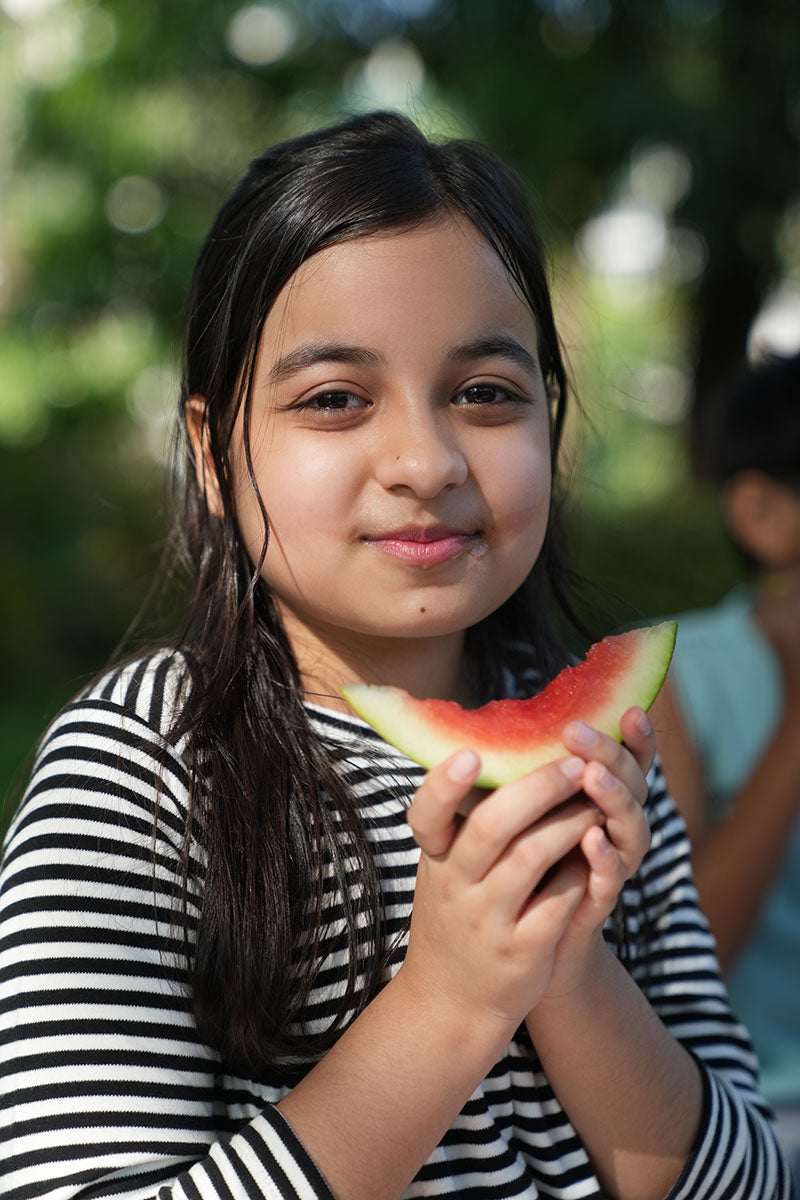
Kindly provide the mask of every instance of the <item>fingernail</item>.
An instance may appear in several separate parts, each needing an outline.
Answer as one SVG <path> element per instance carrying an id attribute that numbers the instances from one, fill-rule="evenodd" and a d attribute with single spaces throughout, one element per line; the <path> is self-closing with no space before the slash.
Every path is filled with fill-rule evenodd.
<path id="1" fill-rule="evenodd" d="M 635 719 L 636 729 L 644 736 L 649 736 L 653 731 L 653 727 L 646 713 L 642 709 Z"/>
<path id="2" fill-rule="evenodd" d="M 577 757 L 571 757 L 564 760 L 560 763 L 561 770 L 571 782 L 577 782 L 582 779 L 586 764 L 583 760 Z"/>
<path id="3" fill-rule="evenodd" d="M 588 747 L 594 744 L 598 739 L 598 733 L 582 721 L 572 721 L 568 727 L 568 731 L 571 739 L 583 746 Z"/>
<path id="4" fill-rule="evenodd" d="M 613 787 L 616 781 L 613 775 L 602 765 L 597 765 L 595 778 L 598 785 L 603 788 L 609 790 Z"/>
<path id="5" fill-rule="evenodd" d="M 480 764 L 477 754 L 470 750 L 462 750 L 457 753 L 447 766 L 447 773 L 454 782 L 465 782 L 473 779 L 477 772 Z"/>
<path id="6" fill-rule="evenodd" d="M 612 844 L 602 828 L 598 827 L 599 832 L 596 836 L 597 845 L 599 850 L 604 854 L 610 854 L 613 849 Z"/>

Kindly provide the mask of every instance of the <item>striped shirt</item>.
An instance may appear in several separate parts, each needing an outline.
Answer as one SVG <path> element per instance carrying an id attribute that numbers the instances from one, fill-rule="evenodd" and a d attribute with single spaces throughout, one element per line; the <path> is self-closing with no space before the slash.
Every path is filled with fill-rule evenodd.
<path id="1" fill-rule="evenodd" d="M 0 1194 L 6 1200 L 101 1200 L 254 1200 L 267 1197 L 331 1198 L 326 1182 L 275 1104 L 291 1089 L 277 1067 L 268 1081 L 238 1076 L 200 1036 L 191 1015 L 181 937 L 173 922 L 174 880 L 183 842 L 187 795 L 186 750 L 167 736 L 181 687 L 174 657 L 160 653 L 110 673 L 64 709 L 43 738 L 25 797 L 9 830 L 0 880 Z M 628 968 L 668 1027 L 702 1065 L 704 1108 L 698 1140 L 669 1200 L 787 1200 L 791 1185 L 756 1079 L 756 1066 L 746 1033 L 729 1009 L 708 929 L 697 907 L 684 828 L 655 766 L 647 806 L 653 841 L 640 869 L 623 891 L 624 916 L 635 952 Z M 552 1090 L 523 1027 L 404 1194 L 409 1197 L 461 1196 L 484 1200 L 515 1197 L 600 1198 L 602 1193 L 590 1160 Z M 401 932 L 393 967 L 403 959 L 403 935 L 411 908 L 418 855 L 404 813 L 423 772 L 359 721 L 309 705 L 310 721 L 358 797 L 384 887 L 388 929 Z M 338 973 L 322 971 L 306 1017 L 323 1022 Z M 636 935 L 645 927 L 652 931 L 645 946 Z"/>

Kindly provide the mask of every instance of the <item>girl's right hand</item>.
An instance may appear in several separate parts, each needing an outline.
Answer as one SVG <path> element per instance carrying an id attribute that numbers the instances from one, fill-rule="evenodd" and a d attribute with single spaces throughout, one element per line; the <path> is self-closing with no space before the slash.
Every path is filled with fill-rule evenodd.
<path id="1" fill-rule="evenodd" d="M 508 1037 L 542 997 L 550 979 L 558 944 L 586 893 L 587 867 L 578 847 L 588 829 L 603 822 L 602 814 L 579 792 L 586 763 L 577 757 L 550 764 L 483 797 L 464 818 L 461 814 L 479 772 L 479 759 L 470 751 L 460 751 L 430 772 L 417 792 L 407 816 L 421 852 L 408 951 L 401 972 L 409 983 L 467 1012 L 473 1021 L 478 1013 L 501 1026 Z"/>

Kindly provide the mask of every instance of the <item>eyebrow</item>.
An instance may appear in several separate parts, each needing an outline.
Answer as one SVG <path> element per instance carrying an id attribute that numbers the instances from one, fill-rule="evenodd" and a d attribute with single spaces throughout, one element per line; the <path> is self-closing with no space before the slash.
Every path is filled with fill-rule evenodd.
<path id="1" fill-rule="evenodd" d="M 301 344 L 277 360 L 272 366 L 269 372 L 270 382 L 278 383 L 297 371 L 320 363 L 332 362 L 374 367 L 386 364 L 384 356 L 372 350 L 362 347 L 324 342 L 312 342 Z"/>
<path id="2" fill-rule="evenodd" d="M 270 368 L 269 379 L 271 383 L 279 383 L 299 370 L 322 363 L 330 362 L 372 367 L 386 366 L 385 355 L 365 347 L 327 342 L 309 342 L 301 344 L 279 358 Z M 508 335 L 497 333 L 489 333 L 453 347 L 448 351 L 448 356 L 452 361 L 460 363 L 479 359 L 501 357 L 511 361 L 530 373 L 537 376 L 541 374 L 537 359 L 514 338 Z"/>
<path id="3" fill-rule="evenodd" d="M 496 333 L 490 333 L 453 348 L 450 352 L 450 356 L 454 361 L 461 362 L 471 361 L 476 359 L 500 357 L 511 361 L 530 373 L 539 376 L 541 372 L 537 358 L 533 355 L 516 339 L 508 335 Z"/>

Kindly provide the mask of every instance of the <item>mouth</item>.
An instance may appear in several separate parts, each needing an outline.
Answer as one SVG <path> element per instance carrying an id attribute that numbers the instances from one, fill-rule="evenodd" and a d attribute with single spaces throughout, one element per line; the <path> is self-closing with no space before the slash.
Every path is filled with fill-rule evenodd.
<path id="1" fill-rule="evenodd" d="M 468 553 L 478 558 L 486 551 L 486 540 L 482 531 L 441 526 L 422 527 L 410 526 L 400 529 L 363 537 L 364 543 L 400 560 L 419 566 L 435 566 Z"/>

